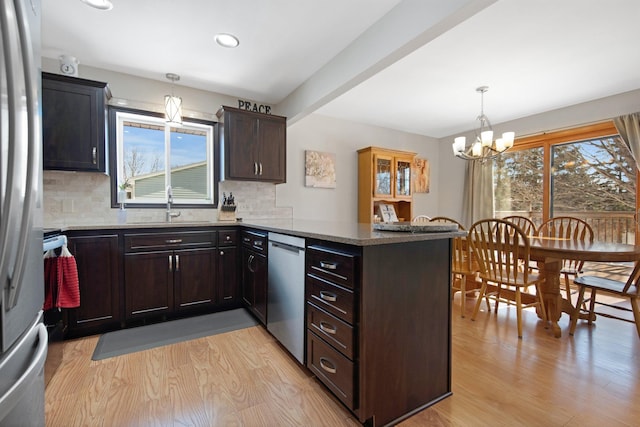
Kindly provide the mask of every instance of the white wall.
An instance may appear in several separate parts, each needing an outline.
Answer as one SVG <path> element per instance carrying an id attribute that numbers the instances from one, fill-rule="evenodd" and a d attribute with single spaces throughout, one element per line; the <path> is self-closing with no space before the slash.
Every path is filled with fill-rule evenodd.
<path id="1" fill-rule="evenodd" d="M 369 146 L 377 146 L 415 152 L 421 157 L 429 159 L 431 166 L 431 180 L 429 193 L 414 194 L 414 215 L 421 214 L 435 215 L 438 211 L 439 168 L 438 161 L 438 144 L 435 139 L 388 129 L 345 121 L 316 114 L 311 114 L 287 128 L 287 183 L 278 185 L 276 189 L 277 206 L 293 206 L 293 217 L 297 219 L 319 219 L 357 221 L 357 150 Z M 336 189 L 331 189 L 304 187 L 304 158 L 305 150 L 312 150 L 336 153 Z"/>
<path id="2" fill-rule="evenodd" d="M 519 119 L 494 126 L 494 132 L 499 133 L 509 130 L 516 132 L 516 138 L 604 121 L 620 115 L 640 112 L 640 90 L 637 90 L 580 104 Z M 440 170 L 438 198 L 439 215 L 461 218 L 462 206 L 462 193 L 464 186 L 464 176 L 467 162 L 454 157 L 451 148 L 454 137 L 460 135 L 453 135 L 439 140 L 439 158 Z M 473 132 L 466 133 L 467 138 L 472 137 Z"/>

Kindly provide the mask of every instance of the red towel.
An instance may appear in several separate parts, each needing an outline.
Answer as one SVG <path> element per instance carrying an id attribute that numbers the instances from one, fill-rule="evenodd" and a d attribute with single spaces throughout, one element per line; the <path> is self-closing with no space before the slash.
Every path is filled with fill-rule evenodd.
<path id="1" fill-rule="evenodd" d="M 57 278 L 58 292 L 55 306 L 61 308 L 74 308 L 80 306 L 80 299 L 78 275 L 76 261 L 65 245 L 62 247 L 62 251 L 60 255 L 57 259 Z"/>
<path id="2" fill-rule="evenodd" d="M 58 260 L 53 250 L 45 252 L 44 259 L 44 276 L 45 294 L 45 298 L 43 306 L 43 310 L 48 310 L 54 308 L 54 302 L 57 298 L 57 279 L 58 281 L 57 266 Z"/>

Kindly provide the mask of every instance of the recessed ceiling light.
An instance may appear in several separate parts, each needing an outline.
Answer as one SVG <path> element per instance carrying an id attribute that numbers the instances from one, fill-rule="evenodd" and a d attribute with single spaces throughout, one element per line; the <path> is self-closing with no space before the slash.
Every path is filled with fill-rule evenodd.
<path id="1" fill-rule="evenodd" d="M 239 40 L 234 36 L 230 34 L 224 33 L 220 33 L 215 36 L 215 39 L 216 43 L 223 47 L 230 48 L 234 48 L 238 46 L 239 44 Z"/>
<path id="2" fill-rule="evenodd" d="M 109 0 L 80 0 L 81 2 L 86 4 L 97 9 L 104 10 L 110 10 L 114 7 L 113 6 L 112 2 Z"/>

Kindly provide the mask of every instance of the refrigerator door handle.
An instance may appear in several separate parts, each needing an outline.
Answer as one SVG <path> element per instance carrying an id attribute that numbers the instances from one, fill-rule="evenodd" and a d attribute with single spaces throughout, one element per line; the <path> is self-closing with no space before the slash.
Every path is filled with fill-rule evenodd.
<path id="1" fill-rule="evenodd" d="M 20 111 L 19 98 L 13 76 L 17 54 L 16 51 L 18 43 L 16 39 L 16 31 L 12 31 L 17 25 L 14 6 L 13 2 L 6 2 L 0 9 L 0 29 L 3 43 L 0 47 L 4 58 L 0 64 L 5 68 L 0 74 L 3 80 L 0 84 L 2 91 L 0 99 L 2 103 L 2 109 L 8 111 L 8 127 L 0 130 L 0 149 L 7 155 L 6 160 L 0 162 L 0 212 L 0 282 L 3 286 L 2 292 L 5 292 L 4 286 L 8 279 L 10 267 L 14 260 L 13 255 L 16 242 L 15 232 L 16 226 L 13 211 L 14 199 L 17 199 L 16 192 L 16 187 L 14 183 L 16 158 L 22 147 L 11 142 L 17 139 L 15 135 L 20 122 Z M 2 190 L 4 190 L 4 195 L 2 198 Z"/>
<path id="2" fill-rule="evenodd" d="M 38 155 L 37 145 L 39 141 L 38 99 L 37 78 L 34 73 L 35 68 L 32 62 L 33 54 L 31 35 L 26 14 L 24 3 L 19 3 L 16 9 L 17 23 L 20 37 L 21 59 L 22 72 L 24 77 L 26 104 L 27 124 L 27 148 L 26 159 L 21 159 L 26 169 L 26 179 L 24 187 L 24 201 L 18 238 L 18 250 L 13 273 L 11 279 L 7 304 L 9 309 L 15 308 L 23 281 L 22 276 L 26 267 L 30 235 L 32 227 L 32 212 L 34 205 L 38 173 L 41 161 Z"/>
<path id="3" fill-rule="evenodd" d="M 22 398 L 27 390 L 31 385 L 32 380 L 37 376 L 37 371 L 44 363 L 46 357 L 48 342 L 48 336 L 46 328 L 43 323 L 38 323 L 31 333 L 26 334 L 22 341 L 16 347 L 20 347 L 25 344 L 24 341 L 31 339 L 33 334 L 37 332 L 38 338 L 38 346 L 34 356 L 29 365 L 18 379 L 4 395 L 0 397 L 0 420 L 3 420 L 10 411 Z M 11 356 L 9 354 L 8 360 Z"/>

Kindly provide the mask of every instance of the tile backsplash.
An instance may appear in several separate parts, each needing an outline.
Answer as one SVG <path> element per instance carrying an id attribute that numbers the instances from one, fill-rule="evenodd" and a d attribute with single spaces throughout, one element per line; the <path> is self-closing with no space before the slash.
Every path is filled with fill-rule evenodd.
<path id="1" fill-rule="evenodd" d="M 118 209 L 111 208 L 110 197 L 110 176 L 98 173 L 54 171 L 44 171 L 43 180 L 44 227 L 58 227 L 78 225 L 118 224 Z M 233 193 L 237 206 L 236 216 L 245 219 L 289 219 L 293 217 L 292 207 L 276 207 L 276 185 L 269 183 L 234 181 L 224 181 L 219 184 L 220 199 L 223 193 Z M 127 222 L 160 222 L 165 220 L 165 208 L 151 209 L 127 208 Z M 196 221 L 217 220 L 218 209 L 182 209 L 178 206 L 173 209 L 182 213 L 178 221 Z"/>

